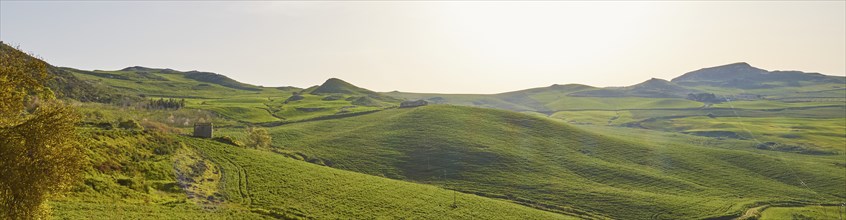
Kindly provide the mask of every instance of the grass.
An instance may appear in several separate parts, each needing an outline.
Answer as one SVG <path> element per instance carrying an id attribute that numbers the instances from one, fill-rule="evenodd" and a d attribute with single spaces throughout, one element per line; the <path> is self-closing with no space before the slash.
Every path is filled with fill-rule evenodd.
<path id="1" fill-rule="evenodd" d="M 719 117 L 713 118 L 701 116 L 664 120 L 640 124 L 645 127 L 653 129 L 688 132 L 712 132 L 716 131 L 729 132 L 742 138 L 749 139 L 759 142 L 765 142 L 769 141 L 803 146 L 814 149 L 820 149 L 844 153 L 843 145 L 846 141 L 846 134 L 844 130 L 846 123 L 843 119 L 822 119 L 779 117 Z"/>
<path id="2" fill-rule="evenodd" d="M 442 103 L 468 106 L 503 109 L 515 111 L 528 111 L 553 112 L 567 110 L 613 110 L 636 109 L 662 109 L 673 108 L 682 109 L 703 107 L 702 103 L 679 98 L 655 98 L 633 97 L 576 97 L 569 94 L 591 88 L 584 86 L 568 86 L 563 89 L 556 89 L 563 86 L 532 89 L 507 93 L 487 95 L 479 94 L 427 94 L 392 92 L 384 94 L 409 99 L 435 99 Z"/>
<path id="3" fill-rule="evenodd" d="M 185 219 L 268 218 L 390 218 L 555 219 L 559 218 L 620 219 L 685 219 L 733 216 L 763 204 L 803 204 L 809 207 L 771 208 L 764 210 L 762 219 L 803 217 L 826 218 L 809 205 L 841 203 L 846 197 L 842 143 L 846 143 L 843 85 L 799 83 L 804 86 L 749 90 L 701 87 L 695 89 L 726 95 L 750 93 L 764 95 L 768 100 L 739 101 L 710 105 L 679 98 L 609 97 L 576 97 L 569 94 L 597 88 L 580 85 L 559 85 L 492 95 L 452 94 L 375 93 L 333 78 L 323 86 L 308 88 L 265 88 L 242 84 L 216 75 L 202 74 L 202 82 L 184 72 L 153 69 L 117 71 L 94 71 L 68 70 L 76 76 L 110 88 L 126 96 L 150 98 L 169 97 L 186 98 L 187 107 L 179 110 L 148 110 L 134 103 L 116 103 L 122 106 L 75 102 L 86 121 L 82 123 L 90 166 L 85 172 L 85 179 L 65 197 L 51 200 L 55 217 L 71 219 L 99 216 L 106 218 L 181 218 Z M 268 125 L 273 137 L 273 151 L 238 148 L 212 141 L 150 132 L 157 128 L 187 134 L 195 121 L 214 121 L 217 133 L 243 140 L 244 126 Z M 816 155 L 758 149 L 759 143 L 770 141 L 836 153 Z M 406 109 L 393 109 L 399 101 L 384 95 L 484 108 L 437 105 Z M 129 119 L 143 123 L 149 131 L 107 128 Z M 701 134 L 724 132 L 739 134 L 740 139 L 705 137 L 679 133 Z M 376 112 L 357 116 L 314 121 L 344 115 L 352 116 L 363 112 Z M 295 91 L 303 98 L 289 101 Z M 489 108 L 526 112 L 521 114 Z M 455 196 L 459 206 L 450 207 Z"/>
<path id="4" fill-rule="evenodd" d="M 671 144 L 653 144 L 654 140 L 637 136 L 638 131 L 631 130 L 631 137 L 619 138 L 601 133 L 588 132 L 563 124 L 527 115 L 495 110 L 450 106 L 429 106 L 411 109 L 394 109 L 352 118 L 292 124 L 271 128 L 275 146 L 318 157 L 333 167 L 397 179 L 426 183 L 490 197 L 503 198 L 556 211 L 584 213 L 589 216 L 633 219 L 654 218 L 705 218 L 739 213 L 755 203 L 771 201 L 838 201 L 846 196 L 841 184 L 846 178 L 840 174 L 844 168 L 835 165 L 837 156 L 825 157 L 754 151 L 752 143 L 742 141 L 747 147 L 742 150 L 695 145 L 685 138 L 668 140 Z M 810 189 L 803 187 L 796 177 L 814 183 Z"/>
<path id="5" fill-rule="evenodd" d="M 289 158 L 272 152 L 240 148 L 209 141 L 190 138 L 183 138 L 184 143 L 197 148 L 210 159 L 220 166 L 224 173 L 222 191 L 228 200 L 254 210 L 259 210 L 273 216 L 300 218 L 335 219 L 390 218 L 402 218 L 411 217 L 429 219 L 515 219 L 563 219 L 574 218 L 539 210 L 499 200 L 445 190 L 434 186 L 411 183 L 335 169 Z M 451 207 L 454 195 L 458 199 L 457 207 Z"/>
<path id="6" fill-rule="evenodd" d="M 112 202 L 105 201 L 95 202 L 59 201 L 50 203 L 53 210 L 53 218 L 60 219 L 89 219 L 93 218 L 98 219 L 275 219 L 272 217 L 251 212 L 248 210 L 243 210 L 219 208 L 215 209 L 207 209 L 191 204 L 183 202 L 178 202 L 158 205 L 156 204 Z"/>
<path id="7" fill-rule="evenodd" d="M 805 207 L 771 207 L 764 210 L 761 214 L 760 220 L 770 220 L 793 219 L 805 220 L 806 219 L 841 219 L 846 218 L 846 209 L 839 206 L 807 206 Z"/>
<path id="8" fill-rule="evenodd" d="M 191 196 L 192 192 L 209 192 L 181 186 L 191 186 L 190 182 L 198 183 L 200 179 L 207 180 L 211 176 L 199 175 L 177 175 L 177 170 L 186 170 L 188 164 L 202 160 L 193 153 L 172 135 L 154 133 L 137 130 L 116 129 L 106 130 L 94 127 L 83 127 L 83 142 L 86 147 L 86 160 L 88 165 L 84 171 L 83 181 L 76 184 L 68 194 L 50 201 L 53 217 L 60 219 L 100 218 L 109 219 L 148 219 L 152 218 L 183 219 L 235 219 L 250 218 L 259 219 L 265 217 L 251 213 L 247 210 L 225 204 L 212 204 L 204 203 L 207 197 Z M 201 187 L 208 184 L 197 184 Z"/>
<path id="9" fill-rule="evenodd" d="M 278 117 L 282 118 L 286 121 L 297 121 L 331 115 L 346 114 L 354 113 L 377 110 L 392 106 L 391 103 L 376 101 L 382 106 L 362 106 L 353 104 L 346 99 L 354 99 L 358 96 L 338 95 L 335 96 L 341 97 L 337 100 L 325 100 L 327 96 L 303 94 L 303 100 L 289 101 L 285 104 L 285 100 L 276 100 L 267 104 L 274 115 Z"/>
<path id="10" fill-rule="evenodd" d="M 846 102 L 825 101 L 807 102 L 787 102 L 767 100 L 757 100 L 753 101 L 736 101 L 720 103 L 713 106 L 713 107 L 728 108 L 751 109 L 779 109 L 788 108 L 807 107 L 830 106 L 842 106 L 846 105 Z"/>
<path id="11" fill-rule="evenodd" d="M 631 112 L 622 110 L 624 111 L 559 111 L 549 116 L 549 117 L 563 120 L 570 123 L 579 124 L 613 125 L 618 125 L 634 121 Z"/>
<path id="12" fill-rule="evenodd" d="M 84 127 L 84 139 L 89 147 L 86 156 L 90 165 L 85 172 L 85 180 L 73 188 L 71 193 L 50 202 L 54 217 L 58 219 L 75 219 L 92 217 L 114 219 L 147 219 L 156 218 L 199 219 L 331 218 L 354 219 L 378 217 L 383 218 L 402 218 L 412 216 L 423 218 L 498 219 L 575 219 L 575 217 L 548 212 L 500 200 L 462 193 L 428 185 L 406 182 L 325 167 L 294 159 L 270 151 L 246 149 L 208 140 L 136 130 L 117 129 L 105 130 L 95 127 Z M 453 207 L 453 197 L 458 205 Z"/>
<path id="13" fill-rule="evenodd" d="M 702 107 L 702 103 L 684 99 L 676 98 L 653 98 L 631 97 L 577 97 L 563 96 L 545 105 L 550 109 L 559 110 L 613 110 L 636 109 L 661 109 L 676 108 L 681 109 Z"/>
<path id="14" fill-rule="evenodd" d="M 76 76 L 82 79 L 110 86 L 125 95 L 137 97 L 142 96 L 146 99 L 171 98 L 186 98 L 186 108 L 206 110 L 214 113 L 224 118 L 247 124 L 296 121 L 328 116 L 377 110 L 398 105 L 399 100 L 381 95 L 336 79 L 329 80 L 325 86 L 315 88 L 325 92 L 337 91 L 341 94 L 326 93 L 304 94 L 305 100 L 285 102 L 295 92 L 303 93 L 303 89 L 290 87 L 268 88 L 246 85 L 219 75 L 207 74 L 198 79 L 195 72 L 182 72 L 157 69 L 152 69 L 117 71 L 87 71 L 68 69 Z M 364 97 L 375 97 L 368 102 L 360 103 L 354 100 Z M 343 97 L 337 100 L 323 100 L 332 95 Z"/>

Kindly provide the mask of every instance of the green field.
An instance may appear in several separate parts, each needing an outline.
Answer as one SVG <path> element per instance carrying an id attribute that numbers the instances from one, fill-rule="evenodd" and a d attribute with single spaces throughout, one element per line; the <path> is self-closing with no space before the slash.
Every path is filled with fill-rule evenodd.
<path id="1" fill-rule="evenodd" d="M 842 219 L 846 218 L 846 208 L 838 206 L 809 206 L 805 207 L 771 207 L 764 210 L 761 214 L 760 220 L 799 219 Z"/>
<path id="2" fill-rule="evenodd" d="M 750 70 L 754 73 L 727 74 L 718 67 L 690 72 L 670 81 L 655 78 L 632 86 L 600 88 L 576 84 L 557 85 L 496 94 L 433 94 L 397 92 L 377 93 L 335 78 L 309 88 L 253 86 L 213 73 L 137 67 L 108 71 L 50 67 L 49 72 L 58 78 L 50 87 L 79 113 L 83 121 L 77 124 L 84 158 L 82 177 L 66 193 L 49 198 L 47 205 L 56 219 L 565 219 L 838 219 L 845 210 L 837 208 L 846 200 L 846 88 L 846 78 L 798 72 L 768 72 L 762 75 L 746 63 L 737 63 L 722 70 Z M 213 122 L 215 139 L 203 139 L 189 136 L 195 123 Z M 268 130 L 271 145 L 251 148 L 248 130 L 257 131 Z M 150 102 L 172 97 L 185 106 L 165 108 Z M 426 107 L 398 108 L 403 100 L 428 100 Z M 3 44 L 2 51 L 13 49 Z"/>
<path id="3" fill-rule="evenodd" d="M 508 198 L 518 203 L 537 204 L 560 211 L 576 210 L 594 215 L 615 218 L 702 218 L 739 213 L 749 205 L 762 202 L 791 201 L 835 201 L 845 195 L 840 186 L 846 177 L 842 176 L 843 167 L 834 166 L 839 156 L 802 156 L 794 154 L 751 151 L 755 143 L 739 142 L 749 147 L 741 150 L 719 149 L 706 145 L 691 144 L 687 138 L 669 139 L 670 144 L 654 144 L 647 138 L 621 138 L 589 132 L 541 118 L 502 111 L 450 106 L 432 106 L 413 109 L 396 109 L 352 118 L 294 124 L 271 128 L 275 145 L 316 157 L 333 167 L 392 178 L 432 184 L 490 196 Z M 803 187 L 796 177 L 816 183 L 810 188 Z M 602 210 L 617 210 L 613 214 Z"/>

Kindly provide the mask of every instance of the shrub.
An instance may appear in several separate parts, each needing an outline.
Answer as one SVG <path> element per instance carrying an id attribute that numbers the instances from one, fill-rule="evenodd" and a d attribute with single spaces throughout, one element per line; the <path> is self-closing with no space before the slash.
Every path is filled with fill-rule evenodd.
<path id="1" fill-rule="evenodd" d="M 270 146 L 271 141 L 271 137 L 267 129 L 261 128 L 252 127 L 248 127 L 246 132 L 248 137 L 247 144 L 248 147 L 257 148 L 265 148 Z"/>
<path id="2" fill-rule="evenodd" d="M 123 121 L 118 124 L 118 127 L 124 129 L 143 129 L 143 128 L 139 123 L 134 120 L 130 119 L 130 120 Z"/>

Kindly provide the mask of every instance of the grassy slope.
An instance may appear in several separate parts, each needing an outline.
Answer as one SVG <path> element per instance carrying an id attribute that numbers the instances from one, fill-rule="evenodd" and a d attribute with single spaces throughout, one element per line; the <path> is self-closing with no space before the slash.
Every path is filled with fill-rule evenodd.
<path id="1" fill-rule="evenodd" d="M 418 108 L 390 110 L 352 118 L 285 125 L 271 129 L 275 145 L 317 156 L 334 167 L 393 178 L 429 183 L 462 191 L 504 198 L 553 210 L 566 211 L 576 210 L 599 216 L 619 218 L 702 218 L 737 213 L 756 202 L 793 201 L 835 201 L 846 197 L 840 183 L 846 180 L 842 174 L 844 168 L 833 165 L 833 157 L 821 157 L 777 154 L 689 145 L 685 140 L 674 141 L 672 145 L 651 144 L 648 139 L 632 138 L 628 141 L 583 131 L 564 124 L 526 115 L 496 110 L 449 106 L 430 106 Z M 809 189 L 800 185 L 796 177 L 816 183 Z"/>
<path id="2" fill-rule="evenodd" d="M 177 170 L 185 170 L 176 167 L 174 159 L 181 156 L 198 158 L 196 153 L 187 152 L 171 135 L 159 135 L 134 129 L 116 129 L 106 130 L 90 127 L 82 127 L 82 140 L 86 147 L 85 153 L 87 165 L 84 171 L 83 180 L 73 187 L 70 193 L 50 201 L 53 217 L 60 219 L 84 219 L 93 217 L 103 219 L 154 219 L 158 218 L 175 219 L 238 219 L 249 218 L 258 219 L 266 217 L 222 203 L 209 203 L 204 197 L 189 197 L 185 188 L 179 186 L 186 181 L 179 181 L 176 174 Z M 193 179 L 205 179 L 210 176 L 197 176 Z"/>
<path id="3" fill-rule="evenodd" d="M 253 219 L 276 218 L 328 218 L 355 219 L 379 217 L 457 218 L 468 219 L 570 219 L 574 218 L 494 199 L 454 192 L 433 186 L 411 183 L 330 168 L 292 159 L 267 151 L 244 149 L 207 140 L 171 135 L 162 135 L 139 130 L 116 129 L 106 130 L 94 127 L 83 127 L 83 139 L 87 146 L 86 157 L 90 166 L 86 168 L 84 181 L 75 186 L 69 194 L 50 202 L 54 217 L 60 219 L 100 218 L 111 219 Z M 452 208 L 453 195 L 458 199 L 458 208 Z"/>
<path id="4" fill-rule="evenodd" d="M 446 218 L 454 219 L 561 219 L 570 217 L 542 211 L 498 200 L 460 193 L 456 195 L 458 199 L 458 208 L 451 208 L 454 192 L 433 186 L 405 182 L 330 168 L 292 159 L 272 152 L 239 148 L 201 139 L 183 138 L 182 141 L 201 150 L 205 155 L 222 167 L 224 175 L 223 191 L 229 200 L 251 209 L 277 216 L 326 219 L 360 219 L 377 217 L 384 218 L 403 218 L 410 217 L 428 219 Z"/>
<path id="5" fill-rule="evenodd" d="M 842 118 L 816 119 L 810 118 L 776 117 L 722 117 L 712 118 L 699 116 L 665 120 L 641 125 L 645 127 L 657 130 L 678 130 L 688 132 L 719 131 L 727 131 L 732 132 L 744 138 L 762 142 L 770 141 L 800 145 L 816 149 L 821 149 L 833 151 L 846 152 L 842 145 L 846 142 L 846 134 L 844 130 L 846 123 Z"/>
<path id="6" fill-rule="evenodd" d="M 761 214 L 760 220 L 770 220 L 793 219 L 842 219 L 846 218 L 846 208 L 839 206 L 809 206 L 807 207 L 771 207 L 764 210 Z"/>

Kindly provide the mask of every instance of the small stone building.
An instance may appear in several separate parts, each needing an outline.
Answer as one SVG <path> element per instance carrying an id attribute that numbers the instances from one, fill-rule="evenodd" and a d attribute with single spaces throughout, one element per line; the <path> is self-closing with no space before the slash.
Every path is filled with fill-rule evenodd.
<path id="1" fill-rule="evenodd" d="M 428 102 L 424 100 L 418 100 L 414 101 L 405 101 L 400 104 L 400 108 L 406 108 L 415 107 L 424 106 L 428 104 Z"/>
<path id="2" fill-rule="evenodd" d="M 194 129 L 193 136 L 195 137 L 208 138 L 212 138 L 213 136 L 213 124 L 211 123 L 195 123 L 194 125 Z"/>

